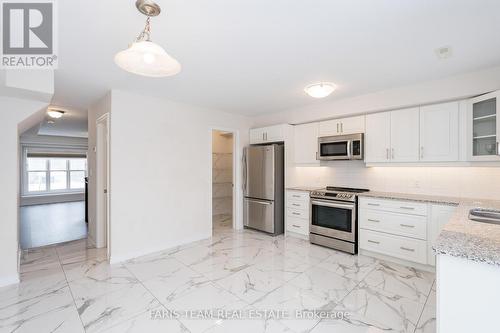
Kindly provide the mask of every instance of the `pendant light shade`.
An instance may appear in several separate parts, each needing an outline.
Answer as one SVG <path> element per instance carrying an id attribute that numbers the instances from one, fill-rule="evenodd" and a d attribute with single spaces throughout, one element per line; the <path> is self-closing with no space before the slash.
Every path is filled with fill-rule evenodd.
<path id="1" fill-rule="evenodd" d="M 181 66 L 178 61 L 166 53 L 166 51 L 160 46 L 150 41 L 138 41 L 133 43 L 132 43 L 128 49 L 118 52 L 115 57 L 115 62 L 118 66 L 127 71 L 136 74 L 151 77 L 161 77 L 172 76 L 180 72 Z"/>
<path id="2" fill-rule="evenodd" d="M 151 41 L 151 24 L 150 26 L 151 17 L 158 16 L 161 11 L 160 6 L 151 0 L 136 0 L 136 9 L 147 17 L 145 26 L 143 30 L 137 37 L 133 43 L 125 50 L 121 51 L 116 54 L 114 59 L 116 64 L 121 68 L 129 72 L 139 75 L 150 77 L 163 77 L 175 75 L 180 72 L 181 66 L 179 62 L 168 54 L 162 47 Z"/>
<path id="3" fill-rule="evenodd" d="M 336 88 L 336 87 L 333 83 L 327 82 L 321 82 L 319 83 L 311 84 L 304 89 L 306 93 L 310 96 L 314 98 L 323 98 L 329 96 Z"/>

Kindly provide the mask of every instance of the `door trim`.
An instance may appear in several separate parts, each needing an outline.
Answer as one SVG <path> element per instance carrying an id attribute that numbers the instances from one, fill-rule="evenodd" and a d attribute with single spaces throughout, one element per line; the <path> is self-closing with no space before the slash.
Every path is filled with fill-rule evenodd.
<path id="1" fill-rule="evenodd" d="M 99 248 L 107 247 L 107 255 L 108 261 L 111 256 L 111 224 L 110 219 L 111 213 L 110 204 L 111 200 L 110 173 L 110 117 L 109 112 L 96 119 L 96 241 L 96 247 Z M 106 146 L 106 156 L 101 156 L 100 151 L 98 148 L 100 140 L 102 140 L 99 128 L 101 126 L 105 126 L 107 135 Z M 100 190 L 103 186 L 103 184 L 107 190 L 107 201 L 106 220 L 105 222 L 101 220 L 104 196 Z M 102 158 L 107 159 L 106 170 L 102 170 L 100 168 Z M 101 179 L 103 171 L 107 174 L 106 182 L 104 185 Z M 102 236 L 103 229 L 105 233 L 105 237 Z"/>

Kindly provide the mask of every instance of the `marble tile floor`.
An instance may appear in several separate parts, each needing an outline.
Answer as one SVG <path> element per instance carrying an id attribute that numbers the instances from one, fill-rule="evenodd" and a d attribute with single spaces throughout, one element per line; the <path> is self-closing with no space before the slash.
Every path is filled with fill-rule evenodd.
<path id="1" fill-rule="evenodd" d="M 253 231 L 234 231 L 228 228 L 216 228 L 211 238 L 131 260 L 122 264 L 110 265 L 106 260 L 106 250 L 89 248 L 85 240 L 27 251 L 22 258 L 21 284 L 0 288 L 0 332 L 260 332 L 318 332 L 354 333 L 399 332 L 426 333 L 435 332 L 435 305 L 434 274 L 362 256 L 353 256 L 314 245 L 296 238 L 283 236 L 273 237 Z M 296 310 L 340 311 L 347 314 L 342 318 L 333 319 L 282 317 L 252 319 L 248 318 L 187 318 L 182 311 L 207 309 L 241 310 L 245 313 L 274 310 L 294 314 Z M 165 314 L 182 314 L 175 318 L 151 319 L 152 315 Z"/>

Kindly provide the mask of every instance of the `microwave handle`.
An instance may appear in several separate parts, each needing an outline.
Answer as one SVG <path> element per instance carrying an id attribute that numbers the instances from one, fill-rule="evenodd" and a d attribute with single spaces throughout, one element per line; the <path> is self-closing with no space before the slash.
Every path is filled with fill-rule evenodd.
<path id="1" fill-rule="evenodd" d="M 353 141 L 349 140 L 347 142 L 347 150 L 348 154 L 347 158 L 350 159 L 351 159 L 351 158 L 353 154 L 352 150 L 353 148 L 352 142 Z"/>

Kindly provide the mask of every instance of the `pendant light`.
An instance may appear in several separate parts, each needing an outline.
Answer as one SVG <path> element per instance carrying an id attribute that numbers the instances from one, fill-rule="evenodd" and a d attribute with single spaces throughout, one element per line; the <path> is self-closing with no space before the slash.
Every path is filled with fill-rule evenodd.
<path id="1" fill-rule="evenodd" d="M 150 23 L 151 17 L 158 16 L 161 10 L 159 5 L 149 0 L 136 0 L 136 8 L 143 14 L 147 16 L 145 28 L 138 36 L 134 42 L 125 50 L 121 51 L 116 54 L 114 59 L 116 64 L 121 68 L 129 72 L 139 75 L 151 77 L 161 77 L 172 76 L 180 72 L 181 66 L 177 60 L 169 55 L 162 47 L 151 41 L 151 30 Z"/>

